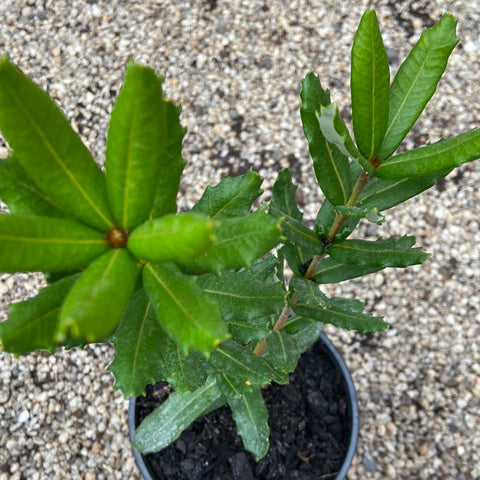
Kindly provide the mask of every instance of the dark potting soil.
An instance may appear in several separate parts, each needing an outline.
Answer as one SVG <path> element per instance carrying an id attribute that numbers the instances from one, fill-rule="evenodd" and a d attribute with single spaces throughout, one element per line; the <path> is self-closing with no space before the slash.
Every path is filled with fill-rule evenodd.
<path id="1" fill-rule="evenodd" d="M 269 414 L 270 438 L 270 448 L 268 454 L 257 464 L 252 455 L 244 450 L 241 439 L 238 435 L 229 408 L 225 406 L 197 420 L 185 430 L 177 441 L 162 451 L 144 457 L 153 478 L 160 480 L 303 480 L 334 479 L 341 467 L 348 448 L 350 428 L 346 391 L 343 379 L 337 372 L 323 343 L 319 341 L 300 358 L 296 371 L 290 375 L 290 383 L 286 385 L 271 384 L 263 393 Z M 167 383 L 162 382 L 147 388 L 147 395 L 136 399 L 136 425 L 167 398 L 170 388 Z"/>

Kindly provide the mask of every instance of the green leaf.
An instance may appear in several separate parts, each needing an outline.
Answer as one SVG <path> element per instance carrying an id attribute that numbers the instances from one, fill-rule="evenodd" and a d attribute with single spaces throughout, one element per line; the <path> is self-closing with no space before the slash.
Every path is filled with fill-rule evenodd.
<path id="1" fill-rule="evenodd" d="M 64 219 L 10 215 L 0 215 L 0 272 L 40 271 L 61 272 L 83 268 L 109 248 L 102 234 L 76 222 Z"/>
<path id="2" fill-rule="evenodd" d="M 158 321 L 164 330 L 178 343 L 185 354 L 192 348 L 198 350 L 206 356 L 221 342 L 228 337 L 226 326 L 221 318 L 219 307 L 203 291 L 196 281 L 195 277 L 182 274 L 178 267 L 170 263 L 159 263 L 154 265 L 148 264 L 144 267 L 143 278 L 145 288 L 157 314 Z"/>
<path id="3" fill-rule="evenodd" d="M 322 133 L 329 142 L 333 144 L 345 155 L 357 161 L 370 175 L 373 171 L 372 166 L 369 161 L 364 158 L 355 145 L 345 124 L 342 118 L 340 117 L 337 104 L 333 103 L 327 106 L 322 106 L 316 114 Z"/>
<path id="4" fill-rule="evenodd" d="M 327 238 L 336 217 L 334 206 L 326 199 L 318 212 L 315 224 L 315 231 L 319 237 L 323 237 Z M 341 228 L 336 236 L 336 239 L 343 239 L 348 237 L 353 231 L 359 222 L 359 218 L 351 216 L 342 224 Z"/>
<path id="5" fill-rule="evenodd" d="M 209 274 L 199 277 L 198 282 L 201 287 L 207 294 L 211 298 L 219 305 L 222 315 L 225 321 L 247 321 L 253 318 L 262 317 L 278 312 L 284 304 L 285 297 L 281 282 L 271 283 L 266 283 L 262 280 L 256 279 L 254 275 L 247 270 L 244 271 L 236 272 L 228 271 L 219 276 Z"/>
<path id="6" fill-rule="evenodd" d="M 178 438 L 183 431 L 195 420 L 206 412 L 214 402 L 220 398 L 221 394 L 217 386 L 215 378 L 209 378 L 205 384 L 200 388 L 191 393 L 183 394 L 171 393 L 166 401 L 159 407 L 146 417 L 136 431 L 133 443 L 133 447 L 140 452 L 144 454 L 156 452 L 166 447 Z"/>
<path id="7" fill-rule="evenodd" d="M 313 282 L 299 278 L 294 278 L 292 288 L 296 295 L 292 307 L 293 311 L 298 315 L 306 318 L 310 318 L 319 322 L 332 324 L 337 327 L 358 331 L 362 333 L 385 330 L 389 326 L 381 318 L 375 317 L 362 313 L 363 309 L 363 304 L 359 301 L 341 298 L 336 298 L 330 299 L 323 294 Z"/>
<path id="8" fill-rule="evenodd" d="M 0 341 L 3 351 L 18 355 L 37 350 L 46 350 L 52 353 L 58 345 L 55 336 L 59 315 L 65 297 L 78 277 L 74 275 L 61 280 L 43 289 L 34 297 L 28 300 L 9 306 L 10 313 L 8 319 L 0 323 Z"/>
<path id="9" fill-rule="evenodd" d="M 345 206 L 338 206 L 334 208 L 335 212 L 343 216 L 353 216 L 359 218 L 359 219 L 364 218 L 373 223 L 382 224 L 385 219 L 383 215 L 380 214 L 377 207 L 373 207 Z"/>
<path id="10" fill-rule="evenodd" d="M 124 249 L 112 249 L 91 263 L 81 275 L 67 296 L 61 312 L 57 335 L 57 339 L 62 341 L 68 338 L 80 338 L 92 342 L 99 340 L 112 333 L 117 326 L 135 289 L 141 269 L 134 258 Z"/>
<path id="11" fill-rule="evenodd" d="M 456 36 L 456 25 L 457 21 L 451 14 L 445 14 L 435 26 L 428 30 L 424 30 L 419 40 L 399 69 L 391 85 L 389 115 L 388 126 L 381 146 L 378 152 L 379 158 L 383 160 L 387 158 L 395 151 L 412 127 L 418 118 L 435 91 L 438 83 L 446 67 L 449 56 L 459 40 Z"/>
<path id="12" fill-rule="evenodd" d="M 296 201 L 296 192 L 298 187 L 293 184 L 291 172 L 287 169 L 283 169 L 279 172 L 273 187 L 272 196 L 270 203 L 270 208 L 279 213 L 279 215 L 290 217 L 296 220 L 301 221 L 304 214 L 298 209 Z"/>
<path id="13" fill-rule="evenodd" d="M 137 227 L 129 236 L 127 247 L 136 257 L 145 261 L 181 261 L 193 259 L 207 250 L 214 243 L 213 222 L 208 218 L 194 213 L 184 213 L 179 215 L 172 214 L 164 216 L 158 219 L 150 220 Z"/>
<path id="14" fill-rule="evenodd" d="M 208 186 L 201 198 L 190 211 L 209 216 L 215 219 L 223 219 L 247 215 L 254 201 L 263 191 L 259 188 L 263 181 L 258 174 L 251 170 L 244 175 L 236 177 L 224 177 L 219 184 L 213 187 Z"/>
<path id="15" fill-rule="evenodd" d="M 379 271 L 384 267 L 377 267 L 379 266 L 372 267 L 368 266 L 347 264 L 337 262 L 330 257 L 326 257 L 320 261 L 312 277 L 313 281 L 319 284 L 329 284 L 342 282 L 349 279 L 355 278 Z"/>
<path id="16" fill-rule="evenodd" d="M 186 132 L 186 128 L 182 127 L 179 119 L 181 107 L 169 101 L 164 101 L 165 106 L 167 133 L 167 148 L 161 165 L 159 178 L 157 180 L 157 185 L 153 208 L 150 217 L 157 218 L 167 214 L 176 213 L 177 209 L 176 201 L 182 172 L 186 163 L 182 157 L 182 144 L 184 136 Z"/>
<path id="17" fill-rule="evenodd" d="M 358 148 L 363 157 L 370 160 L 374 158 L 383 139 L 387 128 L 389 107 L 390 85 L 389 63 L 374 10 L 368 10 L 362 17 L 353 42 L 351 65 L 351 88 L 353 129 Z"/>
<path id="18" fill-rule="evenodd" d="M 309 149 L 313 162 L 316 178 L 323 193 L 334 205 L 341 205 L 346 204 L 352 190 L 352 182 L 349 165 L 348 156 L 343 153 L 333 144 L 329 143 L 322 132 L 316 115 L 321 109 L 321 105 L 326 106 L 331 104 L 329 91 L 323 89 L 317 76 L 310 71 L 302 81 L 302 89 L 300 93 L 302 102 L 302 106 L 300 111 L 304 132 L 309 144 Z"/>
<path id="19" fill-rule="evenodd" d="M 379 168 L 375 170 L 375 176 L 382 178 L 392 179 L 419 176 L 432 175 L 461 165 L 467 162 L 480 158 L 480 128 L 476 128 L 450 139 L 444 140 L 391 157 L 384 161 Z"/>
<path id="20" fill-rule="evenodd" d="M 46 195 L 77 219 L 95 228 L 106 230 L 114 226 L 108 206 L 104 176 L 89 152 L 63 115 L 47 94 L 37 86 L 5 58 L 0 63 L 0 129 L 11 148 L 15 151 L 15 155 L 28 174 Z"/>
<path id="21" fill-rule="evenodd" d="M 214 227 L 214 233 L 217 240 L 204 254 L 192 261 L 182 263 L 186 268 L 196 273 L 203 273 L 210 272 L 219 274 L 225 270 L 248 266 L 256 259 L 267 253 L 282 240 L 280 225 L 282 220 L 275 219 L 258 209 L 252 214 L 242 217 L 237 217 L 223 220 L 220 226 Z"/>
<path id="22" fill-rule="evenodd" d="M 146 385 L 155 383 L 163 379 L 163 365 L 161 353 L 164 349 L 168 338 L 159 325 L 151 303 L 143 289 L 139 289 L 130 300 L 117 328 L 110 340 L 115 345 L 115 358 L 107 369 L 114 374 L 116 380 L 114 388 L 121 389 L 126 397 L 144 395 Z"/>
<path id="23" fill-rule="evenodd" d="M 268 451 L 269 447 L 269 438 L 270 430 L 268 424 L 268 413 L 262 395 L 260 388 L 256 387 L 251 392 L 245 393 L 239 398 L 232 397 L 227 399 L 230 407 L 232 411 L 232 415 L 236 423 L 238 434 L 241 436 L 245 449 L 252 453 L 257 461 L 264 457 Z"/>
<path id="24" fill-rule="evenodd" d="M 27 175 L 25 171 L 13 154 L 8 158 L 0 161 L 0 197 L 4 203 L 8 206 L 11 213 L 18 215 L 33 215 L 63 218 L 67 216 L 65 211 L 43 193 Z"/>
<path id="25" fill-rule="evenodd" d="M 108 197 L 112 212 L 118 225 L 125 230 L 130 230 L 148 218 L 154 199 L 161 170 L 165 161 L 167 127 L 166 123 L 165 104 L 162 95 L 162 78 L 157 76 L 152 69 L 131 63 L 127 69 L 124 85 L 118 97 L 111 115 L 106 147 L 106 181 Z"/>
<path id="26" fill-rule="evenodd" d="M 356 205 L 362 208 L 376 208 L 380 211 L 386 210 L 405 201 L 431 187 L 440 179 L 451 173 L 451 168 L 429 176 L 404 178 L 402 179 L 386 180 L 375 177 L 368 183 L 359 196 Z"/>
<path id="27" fill-rule="evenodd" d="M 252 385 L 265 385 L 269 383 L 271 379 L 271 372 L 263 359 L 257 356 L 245 347 L 232 340 L 228 340 L 217 347 L 211 356 L 210 364 L 220 372 L 224 372 L 228 377 L 234 381 L 234 385 L 239 389 L 247 391 L 251 391 Z"/>
<path id="28" fill-rule="evenodd" d="M 411 265 L 423 263 L 430 255 L 424 252 L 419 248 L 411 248 L 415 242 L 415 237 L 411 236 L 404 236 L 400 238 L 379 239 L 375 241 L 357 240 L 344 240 L 338 241 L 329 247 L 328 252 L 332 259 L 340 263 L 372 267 L 406 267 Z"/>

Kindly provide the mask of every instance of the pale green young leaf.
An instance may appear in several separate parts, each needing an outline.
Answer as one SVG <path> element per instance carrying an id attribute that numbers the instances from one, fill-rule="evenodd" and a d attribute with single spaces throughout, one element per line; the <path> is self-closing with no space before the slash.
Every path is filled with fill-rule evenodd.
<path id="1" fill-rule="evenodd" d="M 352 120 L 355 138 L 359 150 L 364 158 L 370 160 L 374 158 L 386 132 L 388 120 L 390 88 L 389 64 L 387 54 L 382 39 L 375 11 L 369 9 L 362 17 L 354 39 L 351 57 L 351 82 Z"/>
<path id="2" fill-rule="evenodd" d="M 100 340 L 113 332 L 118 325 L 128 304 L 137 284 L 141 270 L 139 265 L 126 249 L 111 249 L 93 262 L 87 268 L 81 275 L 66 297 L 61 313 L 56 338 L 62 341 L 68 338 L 78 338 L 93 342 Z"/>
<path id="3" fill-rule="evenodd" d="M 332 259 L 340 263 L 372 267 L 405 267 L 423 263 L 430 255 L 422 251 L 421 248 L 412 248 L 415 242 L 415 237 L 411 236 L 404 236 L 400 238 L 377 239 L 376 241 L 356 240 L 339 240 L 329 247 L 328 252 Z"/>
<path id="4" fill-rule="evenodd" d="M 454 168 L 473 160 L 480 158 L 480 128 L 476 128 L 447 140 L 442 140 L 436 143 L 432 144 L 396 155 L 385 160 L 375 172 L 375 176 L 387 179 L 395 179 L 408 177 L 423 176 L 435 174 Z"/>
<path id="5" fill-rule="evenodd" d="M 215 238 L 213 229 L 214 223 L 207 217 L 192 213 L 172 214 L 156 219 L 147 221 L 135 229 L 129 236 L 127 247 L 136 257 L 144 261 L 183 261 L 193 259 L 207 250 L 214 242 Z"/>
<path id="6" fill-rule="evenodd" d="M 71 220 L 43 217 L 35 217 L 5 214 L 0 216 L 0 272 L 42 271 L 47 272 L 62 272 L 69 271 L 84 267 L 108 249 L 108 244 L 101 233 Z"/>
<path id="7" fill-rule="evenodd" d="M 232 415 L 236 423 L 238 434 L 241 436 L 245 449 L 252 453 L 256 461 L 258 461 L 265 456 L 269 448 L 269 438 L 270 430 L 268 424 L 268 413 L 259 387 L 254 387 L 251 392 L 244 392 L 240 399 L 233 396 L 227 399 L 229 405 L 232 411 Z"/>
<path id="8" fill-rule="evenodd" d="M 3 351 L 19 355 L 36 350 L 46 350 L 52 353 L 58 345 L 55 336 L 60 312 L 64 299 L 79 276 L 75 275 L 63 279 L 43 289 L 34 297 L 25 301 L 11 305 L 8 319 L 0 323 L 0 341 Z"/>
<path id="9" fill-rule="evenodd" d="M 58 108 L 45 92 L 38 87 L 5 58 L 0 61 L 0 130 L 29 176 L 47 196 L 78 220 L 88 225 L 104 231 L 114 226 L 107 200 L 105 181 L 103 174 L 87 149 Z"/>
<path id="10" fill-rule="evenodd" d="M 208 186 L 200 199 L 190 211 L 208 216 L 214 219 L 223 219 L 247 215 L 250 211 L 252 205 L 255 200 L 263 192 L 260 188 L 262 181 L 261 177 L 256 173 L 251 170 L 244 175 L 236 177 L 231 177 L 225 176 L 217 186 Z"/>
<path id="11" fill-rule="evenodd" d="M 176 213 L 177 209 L 176 201 L 181 175 L 186 163 L 182 157 L 182 144 L 184 136 L 186 132 L 186 128 L 182 127 L 179 119 L 181 108 L 170 101 L 164 101 L 165 106 L 167 133 L 167 146 L 164 158 L 161 165 L 159 178 L 157 180 L 156 192 L 150 218 L 157 218 L 167 214 Z"/>
<path id="12" fill-rule="evenodd" d="M 209 378 L 203 386 L 191 393 L 181 394 L 175 393 L 171 393 L 166 401 L 145 418 L 136 431 L 133 443 L 133 447 L 140 452 L 144 454 L 156 452 L 166 447 L 178 438 L 183 431 L 195 420 L 209 410 L 210 406 L 220 399 L 221 394 L 216 384 L 215 378 Z"/>
<path id="13" fill-rule="evenodd" d="M 126 397 L 137 396 L 145 394 L 145 385 L 154 384 L 164 378 L 162 355 L 168 338 L 159 325 L 151 303 L 143 288 L 136 291 L 128 304 L 117 328 L 110 338 L 115 347 L 115 357 L 107 369 L 115 375 L 115 388 L 121 389 Z M 151 352 L 157 352 L 154 356 Z"/>
<path id="14" fill-rule="evenodd" d="M 326 139 L 335 146 L 345 155 L 355 160 L 369 173 L 373 172 L 372 166 L 368 160 L 364 158 L 354 143 L 346 126 L 338 111 L 338 107 L 336 103 L 333 103 L 327 106 L 322 106 L 316 114 L 321 130 Z"/>
<path id="15" fill-rule="evenodd" d="M 388 126 L 381 146 L 378 152 L 379 158 L 383 160 L 389 157 L 397 148 L 415 123 L 418 118 L 435 91 L 438 83 L 446 67 L 449 56 L 459 40 L 456 36 L 456 27 L 457 21 L 451 14 L 445 14 L 436 25 L 430 29 L 424 30 L 419 40 L 399 69 L 392 83 L 390 91 L 389 115 Z"/>
<path id="16" fill-rule="evenodd" d="M 130 230 L 147 219 L 152 207 L 161 170 L 166 170 L 168 166 L 165 161 L 167 136 L 166 109 L 162 94 L 162 78 L 157 76 L 152 69 L 131 63 L 127 69 L 124 84 L 111 115 L 106 147 L 106 181 L 108 197 L 112 212 L 118 225 L 125 230 Z"/>
<path id="17" fill-rule="evenodd" d="M 217 345 L 228 337 L 227 329 L 221 318 L 219 307 L 201 288 L 197 283 L 195 277 L 183 274 L 173 263 L 146 264 L 143 271 L 143 280 L 145 288 L 156 312 L 158 320 L 163 329 L 180 345 L 184 354 L 193 348 L 208 356 Z"/>
<path id="18" fill-rule="evenodd" d="M 331 104 L 329 91 L 323 89 L 317 76 L 310 71 L 302 81 L 302 89 L 300 93 L 302 104 L 300 111 L 304 132 L 308 142 L 310 154 L 312 158 L 316 177 L 320 187 L 325 196 L 335 205 L 343 205 L 347 202 L 352 190 L 352 181 L 350 173 L 348 156 L 341 152 L 335 144 L 329 142 L 322 132 L 316 114 L 321 110 L 321 106 L 327 106 Z"/>
<path id="19" fill-rule="evenodd" d="M 225 270 L 249 266 L 255 260 L 268 252 L 283 240 L 280 226 L 281 220 L 273 218 L 262 211 L 258 210 L 252 214 L 246 216 L 226 219 L 218 226 L 214 227 L 214 232 L 216 239 L 215 243 L 204 254 L 189 262 L 182 262 L 183 266 L 196 273 L 203 273 L 210 272 L 218 274 Z"/>
<path id="20" fill-rule="evenodd" d="M 0 197 L 4 203 L 8 206 L 11 213 L 18 215 L 33 215 L 63 218 L 68 216 L 65 211 L 42 192 L 28 176 L 23 168 L 13 154 L 5 160 L 0 160 Z"/>

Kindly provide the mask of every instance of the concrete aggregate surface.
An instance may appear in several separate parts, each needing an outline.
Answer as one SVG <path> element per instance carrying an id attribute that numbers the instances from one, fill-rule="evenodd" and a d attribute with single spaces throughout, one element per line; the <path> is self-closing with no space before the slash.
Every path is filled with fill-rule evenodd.
<path id="1" fill-rule="evenodd" d="M 180 208 L 190 208 L 208 184 L 216 184 L 226 173 L 237 175 L 252 167 L 264 177 L 265 200 L 280 168 L 291 167 L 295 182 L 301 185 L 299 196 L 307 221 L 312 221 L 323 197 L 316 185 L 299 116 L 301 78 L 310 70 L 317 72 L 348 121 L 350 117 L 349 58 L 354 31 L 365 8 L 375 7 L 394 73 L 422 31 L 448 10 L 458 18 L 459 44 L 454 51 L 435 95 L 404 144 L 407 149 L 480 126 L 480 1 L 414 0 L 397 1 L 295 0 L 286 1 L 222 0 L 186 1 L 4 0 L 0 1 L 0 49 L 52 95 L 101 165 L 103 161 L 105 135 L 113 102 L 119 90 L 128 58 L 149 64 L 165 77 L 166 96 L 183 105 L 182 122 L 188 127 L 183 156 L 189 161 L 181 186 Z M 347 479 L 480 480 L 480 162 L 462 166 L 429 191 L 388 212 L 384 225 L 363 225 L 354 235 L 364 237 L 415 234 L 418 244 L 433 255 L 424 265 L 401 270 L 390 269 L 359 279 L 328 287 L 329 293 L 364 300 L 368 311 L 385 317 L 392 327 L 386 332 L 372 336 L 326 328 L 351 368 L 359 399 L 361 418 L 359 447 Z M 81 479 L 140 479 L 131 453 L 127 429 L 127 401 L 113 387 L 113 377 L 104 370 L 113 357 L 112 347 L 96 345 L 80 350 L 52 354 L 34 353 L 18 358 L 0 353 L 0 480 Z M 30 297 L 45 283 L 37 274 L 0 274 L 0 320 L 7 318 L 7 305 Z M 7 146 L 0 140 L 0 156 L 7 156 Z"/>

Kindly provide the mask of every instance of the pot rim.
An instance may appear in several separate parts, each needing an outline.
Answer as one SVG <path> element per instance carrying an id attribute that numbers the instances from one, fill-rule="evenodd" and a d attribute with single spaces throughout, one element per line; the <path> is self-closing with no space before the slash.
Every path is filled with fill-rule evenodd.
<path id="1" fill-rule="evenodd" d="M 348 401 L 348 410 L 351 424 L 350 433 L 350 437 L 345 458 L 341 468 L 334 480 L 344 480 L 353 460 L 357 445 L 359 433 L 359 410 L 357 397 L 355 387 L 351 375 L 343 358 L 323 331 L 319 337 L 328 350 L 336 369 L 343 376 L 346 389 Z M 129 400 L 128 417 L 128 424 L 130 441 L 133 442 L 135 431 L 135 411 L 136 397 L 132 396 Z M 132 447 L 134 457 L 141 474 L 145 480 L 155 480 L 151 475 L 142 455 Z"/>

